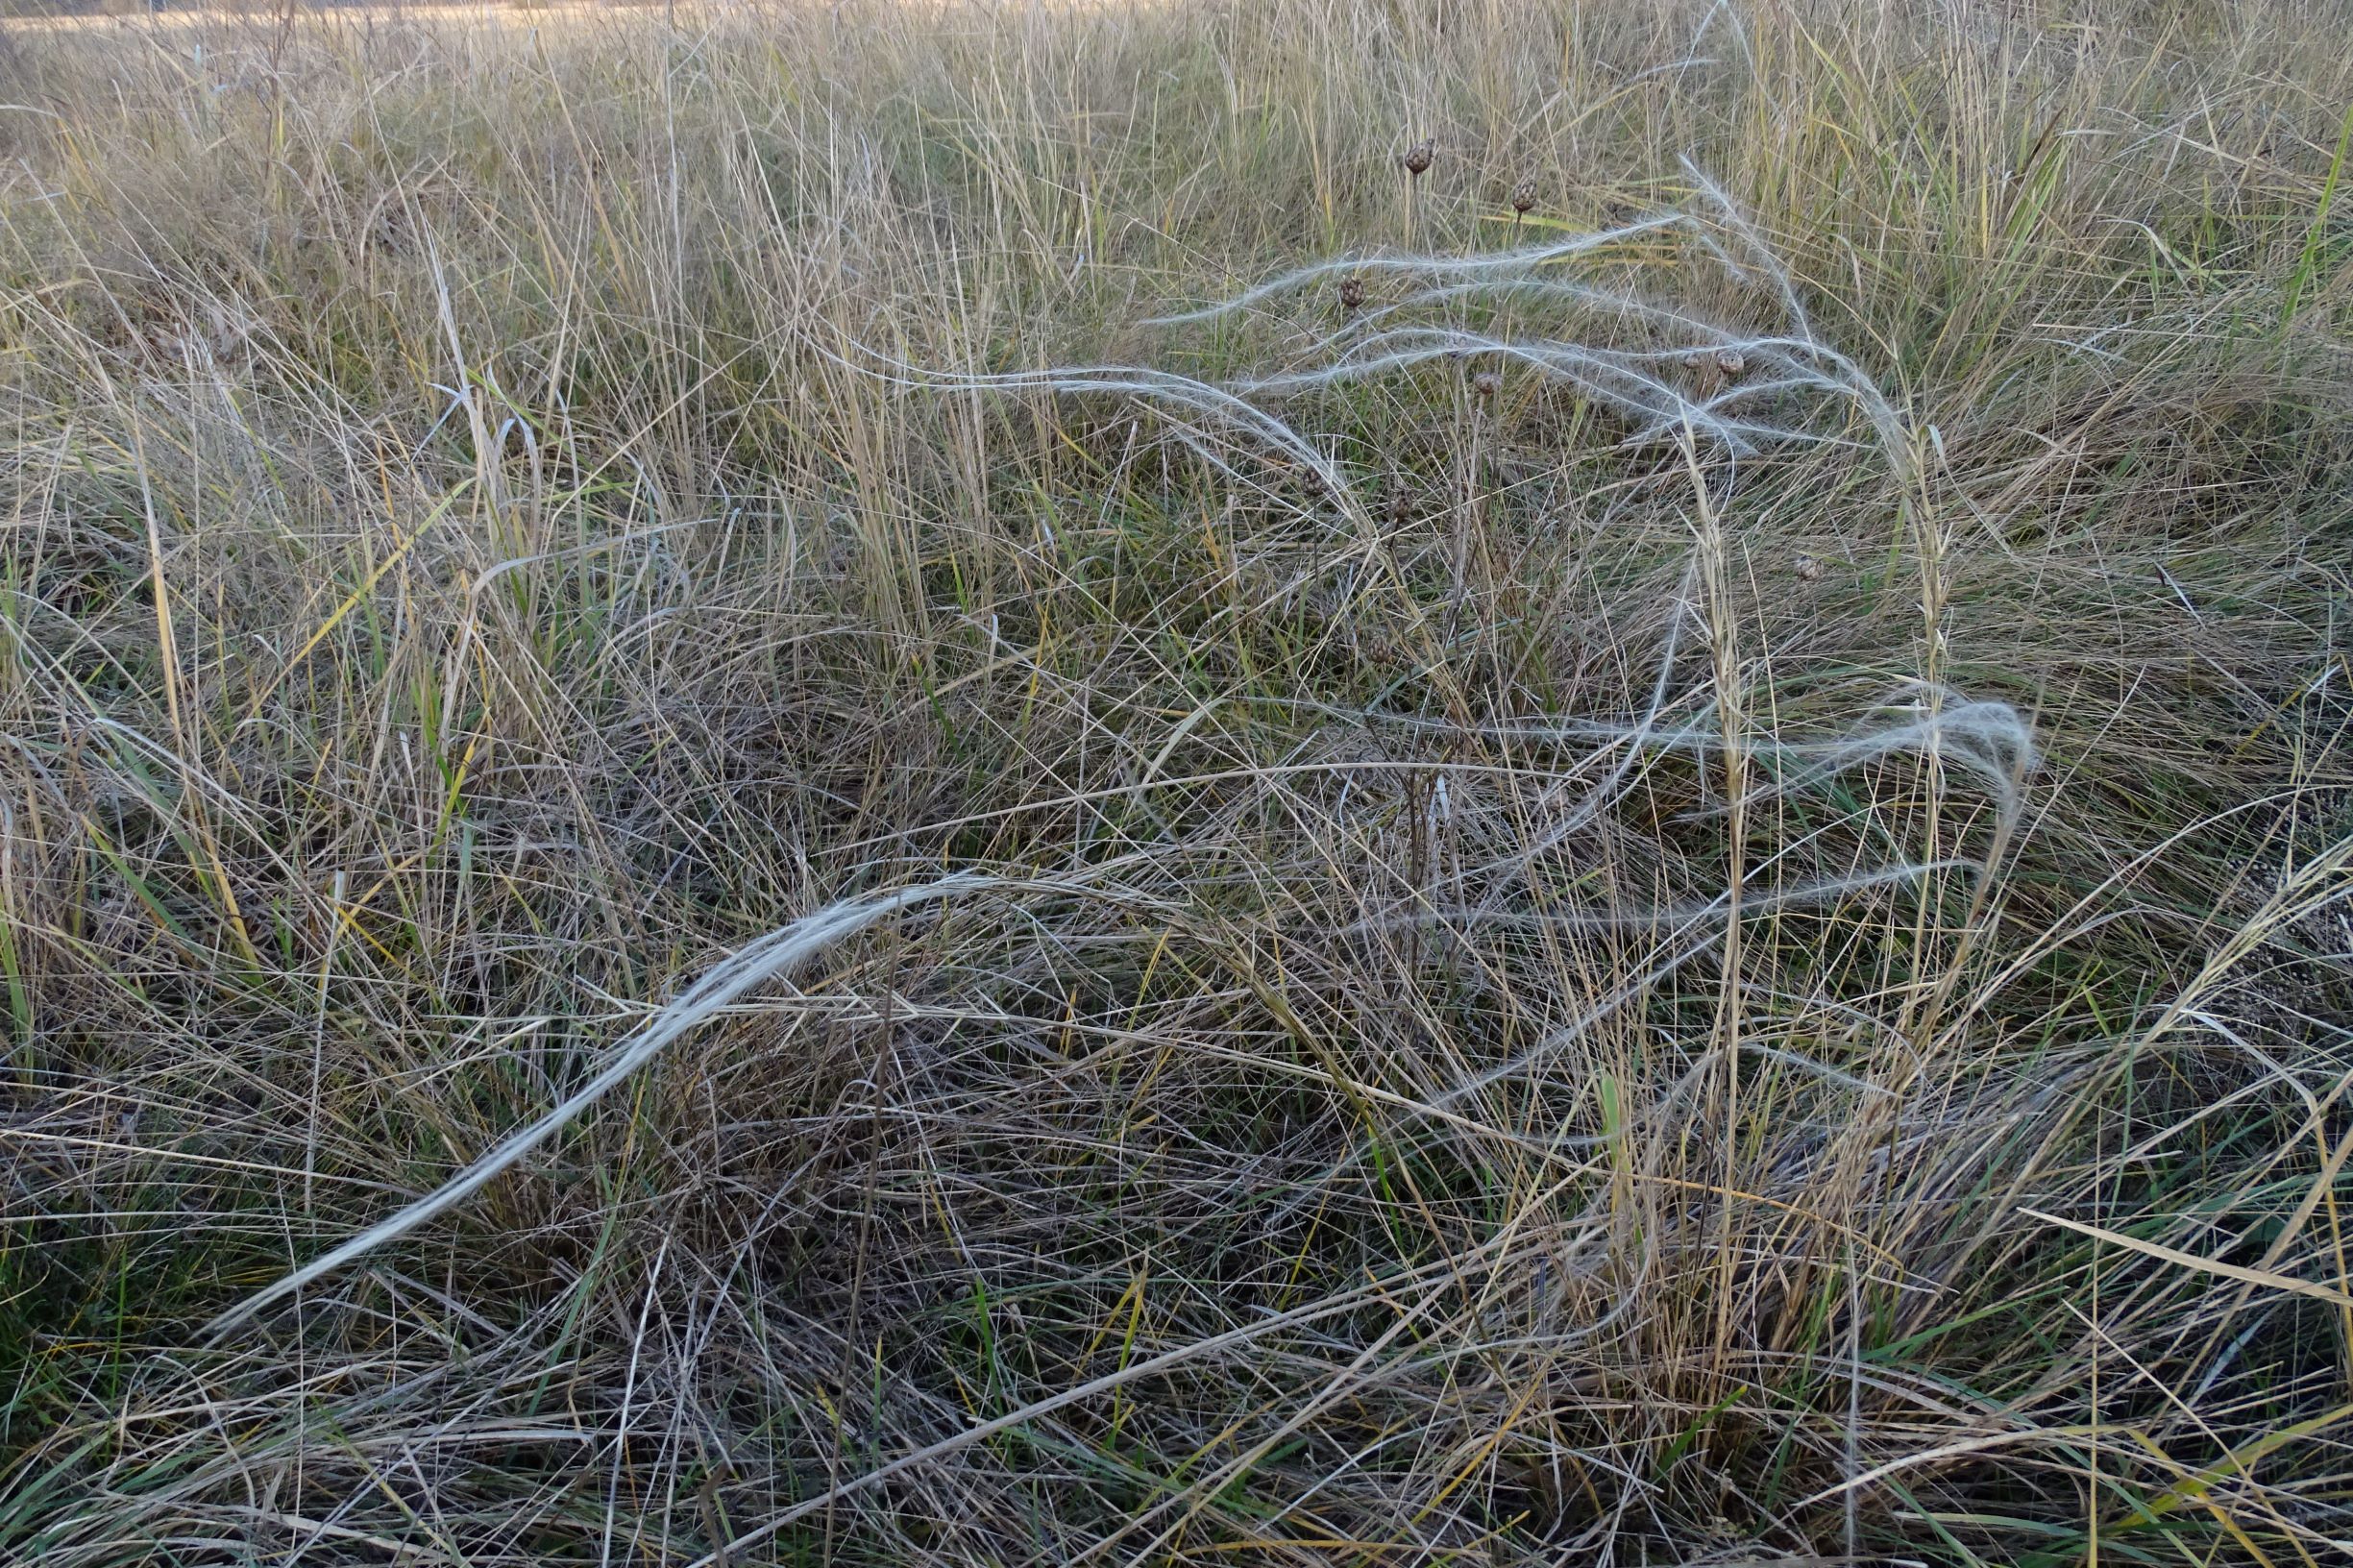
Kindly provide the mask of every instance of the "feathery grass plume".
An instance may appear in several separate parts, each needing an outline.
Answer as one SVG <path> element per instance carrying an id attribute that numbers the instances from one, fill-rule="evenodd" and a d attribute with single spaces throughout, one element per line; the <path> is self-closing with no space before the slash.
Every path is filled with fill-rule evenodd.
<path id="1" fill-rule="evenodd" d="M 1685 310 L 1660 306 L 1628 293 L 1554 280 L 1508 277 L 1442 285 L 1417 291 L 1367 315 L 1359 326 L 1367 326 L 1414 309 L 1473 303 L 1487 294 L 1584 307 L 1600 316 L 1702 339 L 1704 344 L 1747 355 L 1757 355 L 1782 375 L 1808 379 L 1808 384 L 1852 399 L 1877 430 L 1884 429 L 1901 438 L 1900 421 L 1876 387 L 1851 359 L 1815 340 L 1773 334 L 1758 336 L 1720 326 Z M 1700 354 L 1696 349 L 1673 353 Z"/>
<path id="2" fill-rule="evenodd" d="M 1668 362 L 1680 356 L 1659 352 L 1619 352 L 1545 339 L 1507 340 L 1463 330 L 1400 328 L 1363 337 L 1325 365 L 1226 382 L 1225 387 L 1238 397 L 1262 397 L 1308 391 L 1385 377 L 1422 365 L 1474 355 L 1531 367 L 1625 413 L 1635 427 L 1626 443 L 1636 446 L 1664 430 L 1684 427 L 1732 452 L 1746 453 L 1778 444 L 1856 445 L 1844 437 L 1741 417 L 1728 411 L 1736 402 L 1824 383 L 1820 377 L 1750 383 L 1703 397 L 1696 386 L 1690 396 L 1665 379 Z"/>
<path id="3" fill-rule="evenodd" d="M 1655 233 L 1681 227 L 1686 220 L 1676 214 L 1651 214 L 1613 229 L 1500 252 L 1460 256 L 1372 252 L 1310 263 L 1283 273 L 1223 300 L 1190 309 L 1144 318 L 1143 326 L 1177 326 L 1211 321 L 1254 308 L 1264 301 L 1293 292 L 1336 273 L 1389 273 L 1456 280 L 1497 279 L 1525 273 Z"/>
<path id="4" fill-rule="evenodd" d="M 1304 466 L 1346 511 L 1359 516 L 1352 481 L 1329 456 L 1291 426 L 1229 390 L 1175 373 L 1146 367 L 1112 365 L 1054 367 L 1034 372 L 963 373 L 926 369 L 898 360 L 864 345 L 852 344 L 855 360 L 817 346 L 816 353 L 850 371 L 900 387 L 940 392 L 1042 390 L 1063 395 L 1107 394 L 1133 397 L 1235 428 L 1259 438 L 1266 448 Z"/>
<path id="5" fill-rule="evenodd" d="M 1628 444 L 1639 446 L 1669 432 L 1687 432 L 1738 454 L 1790 442 L 1847 444 L 1840 437 L 1728 414 L 1730 405 L 1789 390 L 1818 388 L 1851 399 L 1865 415 L 1893 470 L 1909 473 L 1912 443 L 1889 402 L 1850 358 L 1817 341 L 1777 261 L 1717 186 L 1701 180 L 1735 245 L 1753 254 L 1751 264 L 1772 277 L 1793 331 L 1785 334 L 1740 333 L 1686 310 L 1662 306 L 1588 284 L 1528 275 L 1649 233 L 1677 231 L 1693 236 L 1738 280 L 1750 274 L 1690 213 L 1656 213 L 1615 229 L 1524 249 L 1460 257 L 1368 254 L 1318 263 L 1263 282 L 1213 305 L 1150 318 L 1146 325 L 1174 326 L 1217 320 L 1262 305 L 1334 271 L 1353 282 L 1367 268 L 1423 274 L 1432 282 L 1373 313 L 1350 313 L 1345 326 L 1314 346 L 1335 353 L 1322 363 L 1222 383 L 1244 397 L 1295 392 L 1407 370 L 1432 357 L 1484 354 L 1531 364 L 1620 410 L 1631 424 Z M 1600 325 L 1660 326 L 1703 336 L 1703 348 L 1629 351 L 1577 339 L 1527 335 L 1525 320 L 1511 308 L 1521 298 L 1581 307 Z M 1499 308 L 1500 336 L 1444 323 L 1372 331 L 1376 324 L 1421 310 L 1485 312 Z M 1782 373 L 1772 380 L 1744 381 L 1752 355 Z M 1670 360 L 1685 372 L 1681 387 L 1651 368 Z"/>
<path id="6" fill-rule="evenodd" d="M 690 988 L 615 1048 L 610 1061 L 582 1086 L 526 1127 L 506 1137 L 438 1188 L 297 1269 L 213 1319 L 207 1331 L 212 1337 L 227 1334 L 273 1303 L 368 1254 L 465 1201 L 638 1072 L 660 1052 L 760 984 L 779 977 L 889 916 L 927 903 L 999 886 L 997 878 L 959 872 L 926 884 L 836 901 L 760 937 L 706 970 Z"/>
<path id="7" fill-rule="evenodd" d="M 1635 0 L 1447 9 L 1276 5 L 902 9 L 577 9 L 551 30 L 448 9 L 6 22 L 0 393 L 0 1561 L 101 1568 L 178 1558 L 864 1564 L 1384 1561 L 2320 1562 L 2353 1533 L 2337 1220 L 2353 1163 L 2353 697 L 2339 632 L 2353 414 L 2330 321 L 2352 68 L 2341 0 L 2169 7 L 1705 5 L 1676 26 Z M 988 885 L 842 938 L 687 1022 L 772 942 L 968 870 Z M 205 1326 L 428 1195 L 446 1207 L 208 1341 Z M 545 1139 L 457 1199 L 436 1194 L 530 1136 Z"/>

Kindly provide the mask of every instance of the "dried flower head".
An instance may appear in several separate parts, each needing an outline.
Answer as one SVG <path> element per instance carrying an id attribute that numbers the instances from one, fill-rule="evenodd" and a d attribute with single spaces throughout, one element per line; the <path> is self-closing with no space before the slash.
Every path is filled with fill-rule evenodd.
<path id="1" fill-rule="evenodd" d="M 1434 141 L 1431 138 L 1426 138 L 1409 149 L 1403 158 L 1404 164 L 1409 175 L 1417 178 L 1430 168 L 1434 159 Z"/>
<path id="2" fill-rule="evenodd" d="M 1800 579 L 1807 582 L 1818 581 L 1822 577 L 1824 570 L 1822 562 L 1811 554 L 1802 554 L 1793 562 L 1793 571 Z"/>
<path id="3" fill-rule="evenodd" d="M 1686 353 L 1680 361 L 1685 371 L 1689 373 L 1696 395 L 1703 402 L 1712 399 L 1723 387 L 1725 378 L 1720 356 L 1694 350 Z"/>
<path id="4" fill-rule="evenodd" d="M 1408 518 L 1410 508 L 1410 501 L 1402 483 L 1391 488 L 1387 500 L 1386 511 L 1388 519 L 1392 524 L 1401 524 Z"/>
<path id="5" fill-rule="evenodd" d="M 1536 183 L 1532 179 L 1521 183 L 1511 191 L 1510 200 L 1515 212 L 1524 215 L 1536 206 L 1538 192 Z"/>
<path id="6" fill-rule="evenodd" d="M 1483 370 L 1472 377 L 1471 387 L 1474 394 L 1482 398 L 1492 399 L 1500 391 L 1501 378 L 1494 370 Z"/>
<path id="7" fill-rule="evenodd" d="M 1717 369 L 1728 379 L 1736 379 L 1745 373 L 1747 366 L 1745 355 L 1739 349 L 1727 348 L 1718 351 L 1715 359 Z"/>
<path id="8" fill-rule="evenodd" d="M 1366 297 L 1366 289 L 1362 280 L 1355 276 L 1342 278 L 1338 285 L 1338 299 L 1343 307 L 1353 310 L 1362 306 Z"/>

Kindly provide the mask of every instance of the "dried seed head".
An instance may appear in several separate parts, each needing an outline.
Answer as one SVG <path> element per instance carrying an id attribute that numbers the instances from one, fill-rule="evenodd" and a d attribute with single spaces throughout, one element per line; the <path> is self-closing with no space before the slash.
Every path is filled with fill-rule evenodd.
<path id="1" fill-rule="evenodd" d="M 1681 365 L 1690 376 L 1696 395 L 1703 401 L 1710 400 L 1723 388 L 1724 377 L 1718 356 L 1694 350 L 1681 356 Z"/>
<path id="2" fill-rule="evenodd" d="M 1495 371 L 1488 370 L 1479 372 L 1471 380 L 1471 390 L 1479 397 L 1492 399 L 1500 391 L 1501 378 Z"/>
<path id="3" fill-rule="evenodd" d="M 1726 378 L 1737 378 L 1745 373 L 1747 366 L 1745 355 L 1739 349 L 1728 348 L 1719 351 L 1715 357 L 1716 367 Z"/>
<path id="4" fill-rule="evenodd" d="M 1417 178 L 1431 167 L 1434 158 L 1434 140 L 1427 138 L 1412 146 L 1403 157 L 1403 162 L 1409 175 Z"/>
<path id="5" fill-rule="evenodd" d="M 1793 571 L 1800 579 L 1808 582 L 1817 581 L 1822 577 L 1824 569 L 1820 560 L 1811 555 L 1799 555 L 1793 563 Z"/>
<path id="6" fill-rule="evenodd" d="M 1392 524 L 1402 523 L 1408 518 L 1410 504 L 1409 497 L 1403 486 L 1399 485 L 1391 489 L 1387 501 L 1387 517 Z"/>
<path id="7" fill-rule="evenodd" d="M 1536 184 L 1532 179 L 1522 182 L 1511 191 L 1510 202 L 1516 213 L 1525 214 L 1536 206 L 1538 192 Z"/>
<path id="8" fill-rule="evenodd" d="M 1366 295 L 1365 285 L 1360 278 L 1351 276 L 1342 279 L 1338 285 L 1338 299 L 1343 307 L 1353 310 L 1360 306 L 1364 302 Z"/>

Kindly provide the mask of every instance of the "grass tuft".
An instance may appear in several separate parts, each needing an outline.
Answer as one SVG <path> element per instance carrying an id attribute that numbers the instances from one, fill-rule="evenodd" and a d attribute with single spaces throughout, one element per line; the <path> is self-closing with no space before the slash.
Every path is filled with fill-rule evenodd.
<path id="1" fill-rule="evenodd" d="M 2353 1148 L 2353 804 L 2345 7 L 2329 2 L 1782 5 L 978 7 L 846 3 L 12 17 L 0 48 L 0 1560 L 34 1562 L 1504 1562 L 2321 1563 L 2353 1540 L 2353 1301 L 2340 1217 Z"/>

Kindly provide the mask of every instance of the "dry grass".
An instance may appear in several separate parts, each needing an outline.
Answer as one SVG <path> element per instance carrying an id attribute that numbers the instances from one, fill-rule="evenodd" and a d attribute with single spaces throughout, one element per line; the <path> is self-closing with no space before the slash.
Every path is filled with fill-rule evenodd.
<path id="1" fill-rule="evenodd" d="M 2353 1548 L 2353 1297 L 2338 1208 L 2353 1145 L 2352 708 L 2347 12 L 2341 4 L 1495 5 L 866 9 L 587 13 L 494 28 L 383 14 L 12 31 L 0 39 L 0 399 L 8 506 L 0 547 L 1 1559 L 95 1563 L 2323 1563 Z"/>

